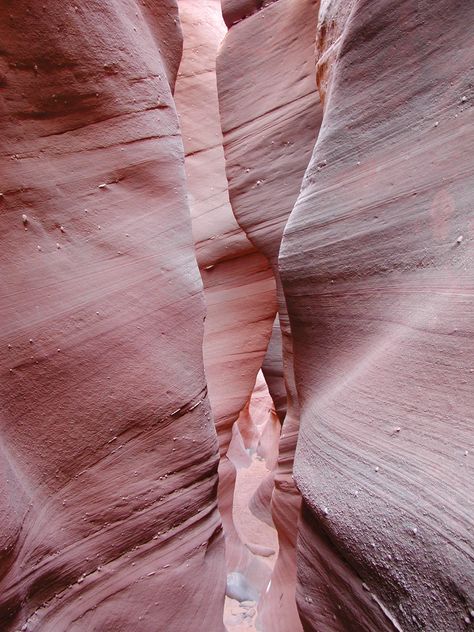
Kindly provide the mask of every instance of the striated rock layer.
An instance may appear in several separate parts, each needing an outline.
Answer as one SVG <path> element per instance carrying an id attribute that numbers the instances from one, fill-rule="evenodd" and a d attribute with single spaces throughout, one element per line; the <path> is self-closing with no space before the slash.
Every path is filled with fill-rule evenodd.
<path id="1" fill-rule="evenodd" d="M 113 0 L 41 3 L 21 0 L 4 4 L 0 16 L 1 161 L 0 230 L 2 236 L 0 326 L 1 403 L 0 432 L 0 628 L 6 632 L 20 629 L 51 632 L 188 630 L 221 631 L 225 583 L 223 539 L 216 503 L 218 448 L 210 413 L 201 353 L 204 312 L 202 288 L 195 260 L 186 194 L 182 144 L 171 91 L 181 55 L 181 37 L 176 3 L 166 0 L 157 3 Z"/>
<path id="2" fill-rule="evenodd" d="M 474 47 L 468 25 L 474 21 L 474 4 L 456 1 L 425 2 L 355 1 L 322 3 L 318 33 L 318 80 L 325 104 L 323 124 L 297 203 L 286 228 L 279 260 L 294 340 L 296 378 L 301 408 L 301 425 L 294 471 L 304 502 L 298 549 L 298 604 L 305 631 L 462 631 L 474 621 L 472 524 L 473 518 L 472 449 L 474 326 L 474 229 L 470 179 L 474 168 L 473 105 Z"/>
<path id="3" fill-rule="evenodd" d="M 256 3 L 253 11 L 250 3 L 223 2 L 224 17 L 231 28 L 219 53 L 217 64 L 219 99 L 230 198 L 235 216 L 251 241 L 271 261 L 278 288 L 279 318 L 282 336 L 275 333 L 264 365 L 277 410 L 283 418 L 286 407 L 286 416 L 282 431 L 272 504 L 274 521 L 279 533 L 280 552 L 270 586 L 260 604 L 260 623 L 263 629 L 273 632 L 297 631 L 300 627 L 294 596 L 296 572 L 295 551 L 296 527 L 300 501 L 292 479 L 293 458 L 298 430 L 298 407 L 292 367 L 292 342 L 285 301 L 280 285 L 277 261 L 283 229 L 298 195 L 304 173 L 310 158 L 321 120 L 321 111 L 315 77 L 315 43 L 318 3 L 312 0 L 296 3 L 289 0 L 279 0 L 273 3 Z M 265 481 L 254 503 L 254 508 L 263 516 L 262 500 L 268 493 L 269 481 Z M 287 402 L 282 401 L 282 389 L 286 384 Z"/>

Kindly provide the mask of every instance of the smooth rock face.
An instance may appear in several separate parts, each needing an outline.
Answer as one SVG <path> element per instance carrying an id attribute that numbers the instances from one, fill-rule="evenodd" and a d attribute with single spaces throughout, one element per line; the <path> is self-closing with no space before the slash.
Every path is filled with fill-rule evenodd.
<path id="1" fill-rule="evenodd" d="M 215 56 L 225 31 L 217 0 L 178 0 L 145 0 L 79 0 L 75 3 L 5 0 L 0 11 L 0 271 L 0 630 L 7 632 L 222 632 L 226 579 L 232 631 L 253 626 L 265 632 L 460 632 L 474 625 L 473 537 L 474 227 L 471 178 L 474 171 L 474 47 L 469 27 L 474 21 L 474 5 L 464 0 L 321 0 L 222 0 L 223 18 L 230 29 L 218 57 L 219 98 L 217 102 Z M 279 421 L 261 380 L 249 398 L 266 351 L 264 366 Z M 277 547 L 263 535 L 279 531 L 278 559 L 272 571 Z M 258 490 L 250 486 L 252 467 L 258 474 Z M 247 510 L 266 524 L 245 520 Z M 177 88 L 178 118 L 173 93 L 179 67 Z"/>
<path id="2" fill-rule="evenodd" d="M 201 283 L 195 259 L 186 197 L 183 149 L 171 91 L 181 54 L 181 37 L 176 2 L 140 3 L 131 0 L 69 3 L 16 0 L 0 13 L 1 152 L 0 230 L 2 234 L 0 428 L 0 627 L 2 631 L 25 630 L 51 632 L 188 630 L 221 630 L 225 583 L 223 539 L 216 503 L 218 447 L 210 413 L 202 360 L 204 306 Z"/>
<path id="3" fill-rule="evenodd" d="M 296 573 L 295 551 L 296 529 L 300 500 L 292 479 L 293 456 L 298 432 L 298 407 L 292 367 L 292 344 L 284 297 L 280 285 L 277 259 L 284 226 L 297 198 L 303 177 L 313 149 L 322 115 L 315 75 L 315 44 L 318 2 L 311 0 L 296 3 L 289 0 L 280 0 L 274 3 L 259 3 L 254 13 L 243 3 L 223 3 L 223 11 L 229 25 L 236 20 L 236 8 L 242 9 L 238 19 L 246 18 L 231 28 L 218 55 L 217 70 L 220 109 L 230 198 L 235 216 L 251 241 L 271 262 L 277 284 L 280 335 L 275 332 L 263 368 L 269 379 L 269 387 L 282 420 L 286 416 L 282 431 L 272 504 L 274 521 L 280 536 L 280 555 L 268 590 L 259 605 L 259 620 L 263 629 L 273 632 L 297 631 L 300 627 L 294 596 Z M 254 509 L 263 517 L 264 499 L 268 494 L 269 478 L 255 498 Z"/>
<path id="4" fill-rule="evenodd" d="M 454 1 L 426 2 L 353 0 L 350 14 L 341 9 L 345 2 L 326 2 L 321 11 L 318 48 L 329 59 L 319 78 L 324 82 L 325 106 L 323 124 L 299 198 L 286 228 L 279 259 L 294 339 L 296 377 L 301 407 L 301 425 L 294 472 L 304 500 L 298 552 L 298 603 L 305 631 L 461 631 L 472 625 L 473 600 L 472 547 L 473 493 L 472 450 L 474 326 L 474 233 L 471 177 L 474 167 L 473 107 L 474 51 L 469 27 L 474 19 L 474 4 Z M 320 37 L 332 30 L 340 37 L 328 36 L 326 44 Z"/>

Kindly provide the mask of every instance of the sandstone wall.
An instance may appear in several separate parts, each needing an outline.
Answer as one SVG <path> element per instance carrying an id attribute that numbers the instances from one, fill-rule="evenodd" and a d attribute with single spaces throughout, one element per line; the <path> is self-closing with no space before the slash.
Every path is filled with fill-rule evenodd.
<path id="1" fill-rule="evenodd" d="M 324 99 L 324 117 L 318 140 L 296 205 L 284 233 L 280 263 L 294 341 L 296 380 L 301 406 L 301 425 L 295 462 L 295 476 L 304 501 L 298 551 L 298 604 L 306 631 L 463 630 L 472 625 L 472 514 L 472 505 L 473 329 L 473 216 L 470 180 L 473 167 L 473 42 L 467 25 L 474 19 L 473 5 L 460 2 L 358 1 L 322 3 L 318 29 L 318 80 Z"/>
<path id="2" fill-rule="evenodd" d="M 41 3 L 21 0 L 0 3 L 1 166 L 0 227 L 2 238 L 1 263 L 1 357 L 0 620 L 2 630 L 68 631 L 107 630 L 187 630 L 221 630 L 225 582 L 223 539 L 216 503 L 218 448 L 209 405 L 202 359 L 204 307 L 201 282 L 195 260 L 185 181 L 183 148 L 172 93 L 183 46 L 176 3 L 170 0 L 157 3 L 113 0 Z"/>

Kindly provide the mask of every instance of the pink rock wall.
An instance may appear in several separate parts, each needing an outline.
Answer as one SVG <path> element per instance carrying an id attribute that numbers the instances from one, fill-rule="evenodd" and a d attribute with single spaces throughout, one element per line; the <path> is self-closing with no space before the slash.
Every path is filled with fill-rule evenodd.
<path id="1" fill-rule="evenodd" d="M 298 429 L 298 407 L 292 367 L 292 343 L 285 302 L 280 286 L 278 266 L 278 253 L 284 226 L 298 195 L 304 173 L 311 155 L 321 120 L 321 111 L 314 72 L 317 13 L 318 3 L 312 0 L 296 3 L 284 0 L 273 3 L 258 3 L 253 12 L 244 8 L 244 3 L 223 3 L 224 16 L 229 24 L 236 21 L 236 8 L 241 9 L 240 21 L 232 26 L 218 55 L 217 70 L 220 109 L 230 198 L 235 216 L 253 244 L 271 261 L 278 288 L 279 318 L 283 336 L 283 365 L 280 370 L 285 379 L 288 405 L 280 442 L 280 456 L 275 476 L 276 489 L 273 494 L 273 518 L 280 536 L 280 555 L 268 590 L 260 604 L 260 623 L 264 630 L 275 632 L 300 629 L 294 596 L 296 571 L 295 552 L 296 526 L 299 507 L 299 495 L 294 487 L 292 477 L 293 457 Z M 257 508 L 267 492 L 262 488 L 260 496 L 255 502 Z M 269 358 L 276 357 L 275 349 L 271 348 Z M 275 384 L 274 398 L 278 401 L 278 388 Z"/>
<path id="2" fill-rule="evenodd" d="M 177 85 L 176 97 L 185 144 L 187 180 L 197 257 L 204 283 L 207 311 L 205 327 L 204 354 L 206 372 L 213 411 L 223 454 L 229 442 L 233 423 L 249 399 L 266 350 L 276 309 L 275 282 L 267 259 L 257 252 L 235 220 L 229 201 L 218 109 L 215 64 L 217 51 L 226 31 L 220 12 L 220 4 L 215 0 L 197 6 L 193 0 L 180 0 L 180 11 L 184 35 L 184 54 Z"/>
<path id="3" fill-rule="evenodd" d="M 474 359 L 474 229 L 472 205 L 474 47 L 468 26 L 474 21 L 474 7 L 460 0 L 390 2 L 386 0 L 222 0 L 227 37 L 216 1 L 172 0 L 79 0 L 74 4 L 0 1 L 0 268 L 0 629 L 5 632 L 172 631 L 222 632 L 226 580 L 237 597 L 263 594 L 256 612 L 243 618 L 265 632 L 371 632 L 392 631 L 461 632 L 474 624 L 472 438 Z M 252 499 L 239 502 L 279 533 L 279 554 L 273 573 L 265 561 L 274 551 L 257 537 L 258 523 L 233 522 L 235 467 L 257 466 L 262 482 Z M 283 425 L 277 462 L 274 451 L 280 428 L 261 383 L 259 406 L 248 403 L 265 352 L 266 375 Z M 267 349 L 277 307 L 280 325 Z M 218 502 L 227 536 L 226 551 Z"/>
<path id="4" fill-rule="evenodd" d="M 285 231 L 279 260 L 294 339 L 296 378 L 301 408 L 301 425 L 295 464 L 296 479 L 304 501 L 298 551 L 298 603 L 305 631 L 466 630 L 474 621 L 472 571 L 472 447 L 474 327 L 473 216 L 469 179 L 473 169 L 473 44 L 468 25 L 474 18 L 474 6 L 459 2 L 400 2 L 353 0 L 349 13 L 344 2 L 326 2 L 321 9 L 317 40 L 323 58 L 318 65 L 320 85 L 325 97 L 325 112 L 319 137 L 296 205 Z"/>
<path id="5" fill-rule="evenodd" d="M 0 495 L 0 629 L 54 632 L 183 630 L 221 630 L 225 582 L 223 538 L 216 502 L 218 447 L 210 413 L 202 356 L 204 307 L 201 282 L 195 260 L 186 194 L 183 149 L 171 90 L 181 55 L 181 37 L 176 3 L 168 0 L 157 3 L 113 0 L 39 3 L 22 0 L 3 3 L 0 13 L 1 166 L 0 227 L 2 238 L 1 265 L 0 430 L 1 462 Z"/>
<path id="6" fill-rule="evenodd" d="M 238 572 L 251 578 L 255 589 L 261 590 L 262 585 L 268 582 L 268 572 L 258 564 L 242 541 L 234 525 L 233 506 L 236 475 L 235 463 L 228 451 L 233 435 L 237 429 L 234 424 L 250 399 L 256 378 L 268 345 L 276 309 L 275 281 L 268 260 L 255 249 L 235 220 L 229 201 L 218 106 L 215 66 L 217 51 L 226 31 L 218 0 L 210 0 L 198 4 L 193 0 L 180 0 L 179 4 L 184 40 L 184 52 L 176 87 L 176 99 L 185 144 L 187 180 L 197 257 L 203 280 L 207 312 L 203 345 L 204 361 L 210 399 L 220 445 L 219 485 L 218 496 L 226 539 L 226 559 L 228 573 Z"/>

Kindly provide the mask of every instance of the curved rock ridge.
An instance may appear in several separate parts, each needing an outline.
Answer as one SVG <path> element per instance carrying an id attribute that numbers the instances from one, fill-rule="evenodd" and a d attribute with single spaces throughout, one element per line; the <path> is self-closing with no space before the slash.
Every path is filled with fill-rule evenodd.
<path id="1" fill-rule="evenodd" d="M 473 415 L 474 351 L 474 231 L 470 177 L 474 168 L 473 105 L 474 46 L 467 25 L 474 20 L 474 5 L 444 0 L 436 3 L 353 0 L 349 14 L 345 2 L 323 2 L 320 21 L 332 34 L 318 43 L 328 65 L 319 64 L 325 97 L 324 120 L 300 195 L 286 227 L 279 261 L 294 339 L 295 371 L 301 409 L 301 425 L 295 462 L 295 476 L 304 501 L 298 548 L 298 604 L 305 631 L 460 631 L 470 628 L 474 622 L 472 422 Z"/>
<path id="2" fill-rule="evenodd" d="M 217 73 L 219 100 L 230 200 L 237 220 L 257 249 L 270 260 L 277 284 L 280 336 L 275 333 L 267 355 L 267 367 L 273 364 L 272 372 L 285 382 L 268 381 L 281 416 L 288 404 L 280 442 L 280 456 L 274 479 L 276 487 L 273 496 L 273 517 L 280 536 L 280 555 L 268 590 L 259 605 L 259 620 L 263 630 L 276 632 L 301 629 L 294 599 L 296 572 L 295 552 L 296 526 L 300 501 L 292 479 L 293 456 L 298 432 L 298 407 L 292 367 L 292 342 L 285 301 L 280 285 L 277 260 L 283 229 L 299 193 L 302 180 L 314 146 L 322 116 L 315 76 L 315 48 L 318 2 L 311 0 L 295 3 L 288 0 L 279 0 L 274 3 L 258 3 L 258 11 L 247 15 L 244 21 L 233 26 L 226 37 L 217 59 Z M 263 516 L 261 501 L 268 492 L 269 478 L 255 499 L 255 510 Z M 244 3 L 223 3 L 224 17 L 229 16 L 229 6 L 244 8 Z M 287 393 L 287 402 L 281 400 L 282 385 Z M 275 368 L 278 357 L 281 364 L 279 370 Z M 279 337 L 283 348 L 278 352 Z"/>
<path id="3" fill-rule="evenodd" d="M 216 501 L 218 446 L 210 412 L 202 358 L 204 303 L 194 252 L 185 183 L 183 148 L 171 90 L 181 55 L 181 36 L 176 3 L 105 0 L 72 3 L 19 1 L 4 4 L 0 15 L 1 163 L 0 228 L 2 236 L 1 266 L 0 427 L 0 628 L 4 631 L 66 632 L 186 630 L 221 631 L 225 587 L 224 544 Z"/>
<path id="4" fill-rule="evenodd" d="M 474 44 L 469 27 L 474 21 L 474 5 L 464 0 L 202 0 L 79 0 L 75 3 L 5 0 L 0 11 L 0 466 L 0 632 L 226 632 L 367 632 L 461 632 L 474 626 L 473 536 L 474 224 L 471 181 L 474 170 Z"/>

